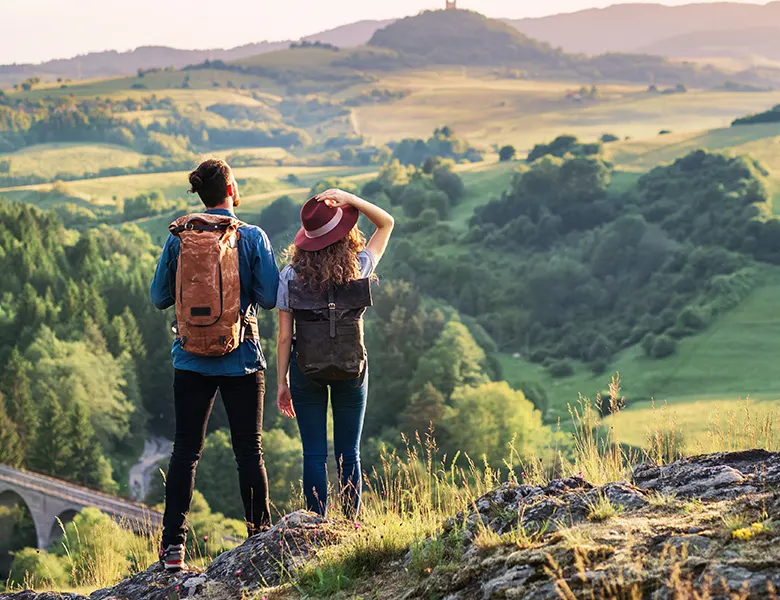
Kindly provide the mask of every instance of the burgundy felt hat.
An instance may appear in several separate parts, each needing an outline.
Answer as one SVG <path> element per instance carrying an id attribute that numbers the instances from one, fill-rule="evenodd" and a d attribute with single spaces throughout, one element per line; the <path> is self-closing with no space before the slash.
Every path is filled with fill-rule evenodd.
<path id="1" fill-rule="evenodd" d="M 301 217 L 302 227 L 296 236 L 294 242 L 295 246 L 305 251 L 317 251 L 333 244 L 346 237 L 359 220 L 359 211 L 352 206 L 334 208 L 319 200 L 315 196 L 306 202 L 301 211 Z"/>

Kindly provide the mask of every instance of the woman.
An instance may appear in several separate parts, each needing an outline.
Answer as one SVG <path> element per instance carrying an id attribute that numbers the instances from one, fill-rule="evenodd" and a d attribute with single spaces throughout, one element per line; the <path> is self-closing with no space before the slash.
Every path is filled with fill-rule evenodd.
<path id="1" fill-rule="evenodd" d="M 325 516 L 328 503 L 327 458 L 327 405 L 330 396 L 334 425 L 334 449 L 339 470 L 340 494 L 345 514 L 353 520 L 360 509 L 361 475 L 359 449 L 368 389 L 368 368 L 362 338 L 362 314 L 371 303 L 369 282 L 385 251 L 394 226 L 394 218 L 382 209 L 345 191 L 332 189 L 310 199 L 301 210 L 302 227 L 288 251 L 292 263 L 281 272 L 277 303 L 280 313 L 280 325 L 278 341 L 278 407 L 285 416 L 297 419 L 304 452 L 303 483 L 308 509 Z M 368 244 L 356 225 L 362 212 L 377 228 Z"/>

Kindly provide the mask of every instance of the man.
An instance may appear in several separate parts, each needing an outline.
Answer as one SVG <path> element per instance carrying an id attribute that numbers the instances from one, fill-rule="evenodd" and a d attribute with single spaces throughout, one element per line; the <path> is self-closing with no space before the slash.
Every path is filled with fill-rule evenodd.
<path id="1" fill-rule="evenodd" d="M 172 347 L 176 429 L 174 445 L 166 480 L 165 507 L 160 558 L 169 572 L 183 569 L 186 532 L 185 522 L 193 494 L 195 470 L 204 445 L 207 423 L 218 389 L 221 393 L 229 421 L 248 533 L 252 535 L 271 523 L 267 477 L 262 457 L 261 439 L 265 360 L 260 347 L 256 315 L 259 307 L 268 310 L 275 308 L 279 275 L 270 241 L 261 229 L 238 221 L 232 211 L 240 202 L 238 187 L 231 169 L 223 160 L 205 160 L 190 176 L 191 193 L 197 193 L 206 207 L 205 214 L 183 217 L 172 224 L 151 285 L 150 293 L 153 304 L 162 311 L 176 304 L 176 338 Z"/>

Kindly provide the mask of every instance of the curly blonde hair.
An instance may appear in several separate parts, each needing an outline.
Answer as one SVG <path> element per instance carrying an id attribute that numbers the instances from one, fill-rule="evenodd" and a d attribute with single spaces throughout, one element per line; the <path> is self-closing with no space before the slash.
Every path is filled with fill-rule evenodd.
<path id="1" fill-rule="evenodd" d="M 340 285 L 360 278 L 360 265 L 357 254 L 366 248 L 366 239 L 364 234 L 355 226 L 346 237 L 319 251 L 304 251 L 293 244 L 287 250 L 285 254 L 297 276 L 307 287 L 314 291 L 324 291 L 332 285 Z"/>

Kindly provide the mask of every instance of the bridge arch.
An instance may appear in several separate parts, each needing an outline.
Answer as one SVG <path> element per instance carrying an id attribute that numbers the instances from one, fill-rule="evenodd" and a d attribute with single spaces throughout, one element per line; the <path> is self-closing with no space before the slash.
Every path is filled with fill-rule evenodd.
<path id="1" fill-rule="evenodd" d="M 63 533 L 63 528 L 73 521 L 80 511 L 71 507 L 71 509 L 67 509 L 55 517 L 54 523 L 52 524 L 50 534 L 49 533 L 50 544 L 56 544 L 62 540 L 64 532 Z"/>
<path id="2" fill-rule="evenodd" d="M 159 525 L 163 515 L 144 506 L 53 478 L 26 471 L 22 471 L 0 464 L 0 496 L 5 492 L 13 492 L 27 506 L 35 526 L 38 548 L 45 549 L 61 535 L 61 529 L 57 521 L 58 516 L 63 521 L 70 519 L 83 508 L 94 507 L 115 518 L 134 526 L 139 526 L 144 524 Z"/>
<path id="3" fill-rule="evenodd" d="M 37 543 L 37 534 L 31 512 L 26 502 L 17 492 L 9 490 L 0 494 L 0 509 L 4 512 L 9 509 L 14 510 L 21 509 L 25 514 L 21 522 L 23 526 L 22 530 L 17 529 L 19 522 L 16 514 L 8 512 L 9 518 L 3 520 L 0 529 L 0 539 L 6 542 L 5 549 L 12 552 L 27 547 L 34 547 Z M 0 578 L 6 578 L 12 557 L 8 556 L 0 560 Z M 15 546 L 11 546 L 10 541 L 16 535 Z"/>

